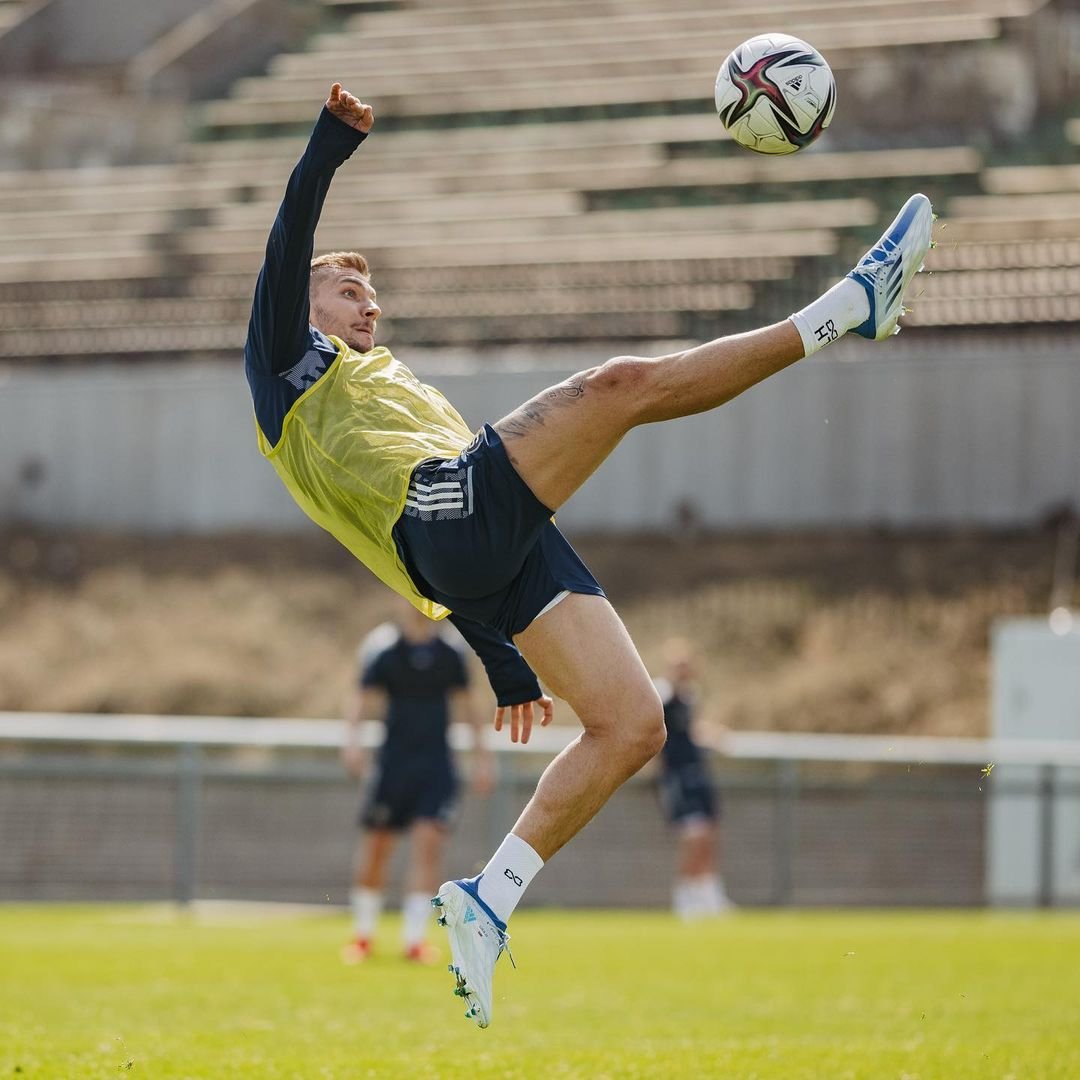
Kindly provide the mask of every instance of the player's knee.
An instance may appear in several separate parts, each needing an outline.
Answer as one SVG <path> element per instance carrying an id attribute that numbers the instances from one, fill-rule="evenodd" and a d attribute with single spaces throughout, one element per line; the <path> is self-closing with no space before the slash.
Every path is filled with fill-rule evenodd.
<path id="1" fill-rule="evenodd" d="M 643 737 L 643 749 L 647 756 L 646 760 L 650 760 L 662 751 L 666 741 L 666 730 L 663 717 L 663 711 L 661 707 L 652 719 Z"/>
<path id="2" fill-rule="evenodd" d="M 632 406 L 647 400 L 649 387 L 653 374 L 654 362 L 645 358 L 630 356 L 619 356 L 611 359 L 586 373 L 586 384 L 589 389 L 613 399 L 621 400 Z"/>
<path id="3" fill-rule="evenodd" d="M 666 740 L 666 731 L 664 723 L 662 706 L 658 697 L 654 700 L 648 699 L 642 701 L 636 713 L 630 733 L 630 750 L 639 768 L 653 758 L 662 748 Z"/>

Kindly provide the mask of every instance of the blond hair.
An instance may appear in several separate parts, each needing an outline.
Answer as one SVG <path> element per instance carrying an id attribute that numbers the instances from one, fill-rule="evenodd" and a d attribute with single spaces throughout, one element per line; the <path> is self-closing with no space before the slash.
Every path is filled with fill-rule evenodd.
<path id="1" fill-rule="evenodd" d="M 327 276 L 328 272 L 334 270 L 353 270 L 366 279 L 370 279 L 370 267 L 365 257 L 357 252 L 342 252 L 328 253 L 314 258 L 311 262 L 311 286 L 313 287 Z"/>

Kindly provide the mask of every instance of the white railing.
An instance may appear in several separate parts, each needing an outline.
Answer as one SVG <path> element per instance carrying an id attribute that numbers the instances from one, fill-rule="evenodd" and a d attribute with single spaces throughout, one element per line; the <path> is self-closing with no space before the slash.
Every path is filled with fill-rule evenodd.
<path id="1" fill-rule="evenodd" d="M 0 740 L 39 743 L 97 743 L 138 745 L 334 749 L 342 745 L 344 724 L 339 720 L 242 718 L 198 716 L 119 715 L 0 712 Z M 955 765 L 1080 766 L 1080 740 L 1012 739 L 954 737 L 855 735 L 767 732 L 729 732 L 711 741 L 710 749 L 732 759 L 771 761 L 807 761 Z M 505 730 L 501 736 L 489 728 L 485 741 L 493 750 L 555 755 L 576 737 L 580 729 L 575 725 L 562 724 L 534 729 L 528 745 L 512 744 Z M 382 724 L 365 720 L 360 729 L 361 744 L 376 747 L 382 739 Z M 473 745 L 466 725 L 453 725 L 450 744 L 461 751 Z"/>

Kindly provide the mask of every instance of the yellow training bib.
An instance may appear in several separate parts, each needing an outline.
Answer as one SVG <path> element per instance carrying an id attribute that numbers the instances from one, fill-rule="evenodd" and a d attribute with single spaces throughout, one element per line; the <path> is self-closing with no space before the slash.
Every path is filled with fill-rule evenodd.
<path id="1" fill-rule="evenodd" d="M 431 618 L 440 619 L 450 613 L 446 608 L 420 595 L 399 559 L 391 533 L 404 506 L 410 475 L 417 464 L 430 458 L 454 458 L 471 443 L 475 436 L 441 392 L 422 383 L 384 347 L 360 355 L 336 338 L 331 338 L 339 353 L 329 368 L 293 405 L 284 419 L 281 438 L 272 448 L 259 428 L 259 447 L 305 514 L 337 539 L 386 584 Z"/>

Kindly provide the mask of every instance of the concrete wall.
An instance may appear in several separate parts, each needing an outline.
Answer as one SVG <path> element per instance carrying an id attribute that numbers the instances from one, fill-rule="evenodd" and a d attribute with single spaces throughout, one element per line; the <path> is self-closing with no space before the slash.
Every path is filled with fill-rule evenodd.
<path id="1" fill-rule="evenodd" d="M 763 384 L 716 412 L 634 431 L 559 517 L 568 528 L 665 527 L 687 517 L 715 527 L 774 527 L 888 523 L 908 526 L 962 524 L 1005 525 L 1028 522 L 1056 504 L 1080 502 L 1080 367 L 1071 351 L 952 350 L 946 356 L 898 344 L 875 352 L 835 350 Z M 207 531 L 243 527 L 295 529 L 306 523 L 257 452 L 246 384 L 238 366 L 149 365 L 0 373 L 0 522 L 161 530 Z M 423 354 L 402 357 L 448 394 L 472 425 L 498 417 L 567 372 L 516 370 L 436 374 L 446 358 Z M 580 367 L 601 359 L 583 355 Z"/>
<path id="2" fill-rule="evenodd" d="M 299 5 L 287 0 L 152 0 L 146 4 L 125 0 L 45 0 L 8 32 L 0 35 L 0 169 L 42 169 L 104 166 L 175 160 L 178 149 L 190 139 L 193 116 L 187 105 L 189 98 L 225 95 L 235 79 L 261 71 L 270 57 L 303 41 L 322 9 L 315 3 Z"/>
<path id="3" fill-rule="evenodd" d="M 286 0 L 213 0 L 163 35 L 134 58 L 127 71 L 127 85 L 138 94 L 181 98 L 226 96 L 232 83 L 240 76 L 261 71 L 273 56 L 284 51 L 295 50 L 318 20 L 321 9 L 318 4 L 297 5 Z"/>
<path id="4" fill-rule="evenodd" d="M 96 67 L 124 63 L 160 35 L 209 4 L 212 0 L 74 0 L 52 0 L 42 5 L 5 38 L 0 56 L 6 75 L 38 72 L 68 65 Z"/>

